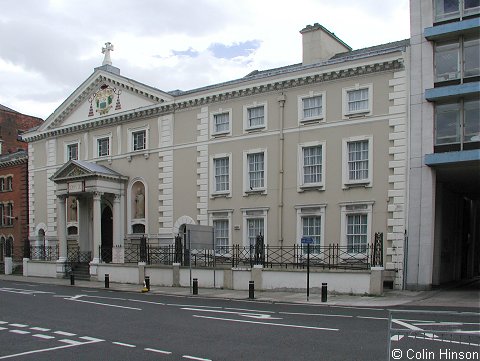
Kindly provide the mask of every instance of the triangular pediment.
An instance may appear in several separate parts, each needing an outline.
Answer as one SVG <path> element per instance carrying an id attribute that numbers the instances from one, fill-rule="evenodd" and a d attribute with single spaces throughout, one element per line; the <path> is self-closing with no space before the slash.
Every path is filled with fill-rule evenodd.
<path id="1" fill-rule="evenodd" d="M 70 160 L 65 164 L 50 178 L 53 182 L 58 183 L 62 183 L 67 182 L 71 180 L 76 180 L 95 177 L 103 177 L 116 179 L 120 180 L 124 180 L 128 178 L 113 170 L 104 166 L 89 162 L 85 161 L 75 160 Z"/>
<path id="2" fill-rule="evenodd" d="M 99 118 L 109 117 L 161 103 L 172 101 L 174 96 L 160 90 L 146 85 L 120 75 L 118 68 L 109 67 L 100 67 L 63 102 L 38 130 L 43 131 L 66 127 L 77 124 L 83 124 Z M 107 71 L 111 68 L 118 70 L 117 72 Z"/>

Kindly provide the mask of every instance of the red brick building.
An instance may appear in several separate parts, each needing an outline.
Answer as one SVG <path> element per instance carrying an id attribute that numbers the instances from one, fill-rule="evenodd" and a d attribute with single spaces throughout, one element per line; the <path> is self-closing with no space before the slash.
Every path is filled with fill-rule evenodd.
<path id="1" fill-rule="evenodd" d="M 42 119 L 22 114 L 4 106 L 0 105 L 0 262 L 2 262 L 5 255 L 12 256 L 15 261 L 20 261 L 23 255 L 22 248 L 24 240 L 28 238 L 28 162 L 27 143 L 23 142 L 20 137 L 22 133 L 43 123 Z"/>

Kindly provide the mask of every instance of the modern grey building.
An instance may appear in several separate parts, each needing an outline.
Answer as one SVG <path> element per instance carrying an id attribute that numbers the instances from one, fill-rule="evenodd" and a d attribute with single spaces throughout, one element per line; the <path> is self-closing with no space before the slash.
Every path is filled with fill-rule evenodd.
<path id="1" fill-rule="evenodd" d="M 480 109 L 479 101 L 480 87 L 480 39 L 480 2 L 476 0 L 410 0 L 411 22 L 410 120 L 409 135 L 409 181 L 408 252 L 406 287 L 413 289 L 427 289 L 433 286 L 472 277 L 479 274 L 480 248 Z"/>

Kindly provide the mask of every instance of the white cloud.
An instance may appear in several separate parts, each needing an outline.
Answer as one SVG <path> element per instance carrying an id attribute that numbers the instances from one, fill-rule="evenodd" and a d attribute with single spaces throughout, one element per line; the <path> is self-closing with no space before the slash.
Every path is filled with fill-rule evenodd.
<path id="1" fill-rule="evenodd" d="M 0 16 L 0 103 L 20 112 L 45 118 L 83 82 L 102 61 L 101 48 L 107 40 L 114 44 L 115 50 L 112 54 L 113 65 L 119 67 L 123 75 L 166 91 L 177 89 L 186 90 L 243 77 L 254 69 L 262 70 L 302 62 L 302 40 L 299 31 L 308 24 L 320 23 L 354 49 L 376 45 L 409 37 L 409 17 L 408 0 L 391 1 L 373 0 L 356 1 L 350 0 L 298 0 L 294 2 L 267 0 L 198 0 L 194 1 L 184 0 L 169 1 L 163 0 L 118 0 L 114 2 L 95 0 L 22 0 L 21 2 L 3 1 Z M 258 46 L 253 52 L 239 53 L 235 56 L 215 57 L 211 47 L 217 43 L 225 50 L 248 42 L 257 42 Z M 195 57 L 182 55 L 181 51 L 195 53 Z"/>

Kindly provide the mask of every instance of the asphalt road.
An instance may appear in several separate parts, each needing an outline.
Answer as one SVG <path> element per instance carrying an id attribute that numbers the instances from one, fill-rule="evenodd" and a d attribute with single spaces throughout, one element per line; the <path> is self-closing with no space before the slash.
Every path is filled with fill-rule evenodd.
<path id="1" fill-rule="evenodd" d="M 7 281 L 0 281 L 0 359 L 25 360 L 246 360 L 386 360 L 390 338 L 394 340 L 392 347 L 403 351 L 401 360 L 406 360 L 409 352 L 438 352 L 432 345 L 444 344 L 430 334 L 419 333 L 420 337 L 411 338 L 408 334 L 392 336 L 389 332 L 389 311 L 382 308 L 363 308 L 316 305 L 258 302 L 250 300 L 228 300 L 208 298 L 158 295 Z M 394 325 L 411 333 L 440 325 L 432 314 L 422 315 L 413 313 L 403 317 Z M 449 320 L 440 326 L 472 331 L 480 336 L 480 321 L 477 315 L 468 315 L 460 322 Z M 468 339 L 468 346 L 451 342 L 444 347 L 454 351 L 459 347 L 466 352 L 475 352 L 478 339 Z"/>

